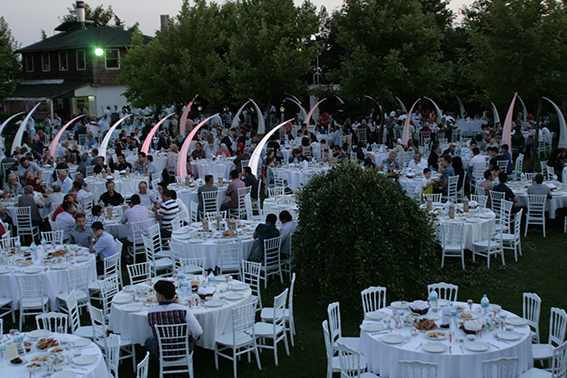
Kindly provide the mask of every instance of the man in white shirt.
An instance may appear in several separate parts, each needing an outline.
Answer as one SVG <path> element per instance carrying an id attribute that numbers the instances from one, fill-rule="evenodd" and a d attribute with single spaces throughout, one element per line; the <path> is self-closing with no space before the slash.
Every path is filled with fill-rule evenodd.
<path id="1" fill-rule="evenodd" d="M 472 151 L 473 155 L 473 156 L 469 162 L 469 171 L 473 172 L 474 166 L 475 164 L 479 163 L 486 164 L 486 159 L 488 159 L 484 156 L 480 155 L 480 149 L 477 147 L 473 147 Z"/>
<path id="2" fill-rule="evenodd" d="M 409 162 L 409 168 L 415 171 L 423 171 L 426 167 L 427 169 L 427 161 L 423 159 L 421 153 L 417 152 L 415 152 L 413 160 Z"/>
<path id="3" fill-rule="evenodd" d="M 112 115 L 112 112 L 110 106 L 106 106 L 108 107 L 104 110 L 104 114 L 108 116 L 109 119 Z"/>
<path id="4" fill-rule="evenodd" d="M 124 211 L 121 217 L 121 224 L 128 224 L 128 232 L 127 237 L 119 239 L 123 244 L 123 250 L 122 256 L 127 256 L 127 249 L 129 246 L 133 246 L 134 240 L 132 229 L 132 223 L 134 223 L 148 220 L 148 210 L 144 207 L 140 205 L 140 197 L 136 194 L 132 195 L 130 204 L 128 209 Z M 137 243 L 142 243 L 141 237 L 140 240 L 136 240 Z"/>
<path id="5" fill-rule="evenodd" d="M 82 204 L 82 205 L 84 209 L 84 198 L 90 194 L 90 193 L 83 189 L 82 183 L 78 181 L 74 181 L 73 184 L 73 189 L 76 193 L 78 203 Z"/>
<path id="6" fill-rule="evenodd" d="M 70 213 L 74 211 L 73 203 L 69 202 L 63 202 L 62 206 L 64 211 L 57 215 L 56 222 L 58 225 L 60 230 L 63 230 L 64 233 L 63 238 L 64 243 L 68 243 L 70 236 L 71 230 L 75 228 L 76 224 L 74 217 Z"/>
<path id="7" fill-rule="evenodd" d="M 291 214 L 286 210 L 279 213 L 279 218 L 282 224 L 282 226 L 280 230 L 281 242 L 280 250 L 282 254 L 287 255 L 291 255 L 292 241 L 292 236 L 297 226 L 297 222 L 292 220 Z"/>
<path id="8" fill-rule="evenodd" d="M 60 186 L 63 193 L 67 193 L 71 190 L 73 186 L 73 182 L 72 181 L 67 175 L 67 171 L 61 169 L 58 173 L 58 179 L 54 184 Z"/>
<path id="9" fill-rule="evenodd" d="M 99 130 L 101 135 L 104 135 L 105 132 L 109 130 L 110 126 L 109 127 L 110 118 L 108 114 L 106 113 L 105 113 L 98 123 L 100 130 Z"/>
<path id="10" fill-rule="evenodd" d="M 161 280 L 154 284 L 158 306 L 151 307 L 148 311 L 148 322 L 154 335 L 146 340 L 145 345 L 151 356 L 157 362 L 159 362 L 159 354 L 156 331 L 154 325 L 171 325 L 186 324 L 190 342 L 190 351 L 192 352 L 195 347 L 195 341 L 199 339 L 203 333 L 203 329 L 189 308 L 179 304 L 174 301 L 176 295 L 175 286 L 171 281 Z"/>
<path id="11" fill-rule="evenodd" d="M 146 182 L 142 180 L 139 184 L 139 191 L 136 193 L 139 197 L 141 202 L 141 206 L 145 207 L 154 205 L 158 202 L 157 201 L 155 194 L 152 192 L 148 192 L 148 186 Z"/>
<path id="12" fill-rule="evenodd" d="M 65 193 L 61 192 L 61 186 L 56 184 L 55 183 L 52 187 L 53 189 L 53 193 L 49 194 L 45 203 L 45 208 L 50 208 L 51 204 L 60 204 L 62 203 L 64 199 Z"/>

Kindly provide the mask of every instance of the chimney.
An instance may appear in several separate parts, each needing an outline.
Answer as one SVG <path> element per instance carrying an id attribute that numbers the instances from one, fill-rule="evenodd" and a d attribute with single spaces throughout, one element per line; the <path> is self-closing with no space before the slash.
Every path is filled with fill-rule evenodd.
<path id="1" fill-rule="evenodd" d="M 161 30 L 163 30 L 167 28 L 169 23 L 169 15 L 160 15 L 160 22 Z"/>
<path id="2" fill-rule="evenodd" d="M 85 22 L 85 16 L 84 1 L 82 1 L 78 0 L 77 2 L 76 0 L 76 18 L 77 22 L 81 22 L 81 23 Z"/>

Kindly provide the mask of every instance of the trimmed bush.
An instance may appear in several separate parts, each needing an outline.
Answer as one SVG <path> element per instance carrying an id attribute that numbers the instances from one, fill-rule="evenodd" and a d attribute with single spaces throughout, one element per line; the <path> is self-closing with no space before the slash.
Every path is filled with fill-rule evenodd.
<path id="1" fill-rule="evenodd" d="M 324 303 L 340 301 L 341 305 L 361 307 L 360 291 L 370 286 L 383 286 L 387 288 L 387 301 L 425 298 L 426 286 L 438 270 L 439 264 L 432 220 L 418 205 L 415 201 L 406 195 L 399 184 L 374 170 L 364 170 L 359 166 L 349 162 L 342 162 L 327 172 L 314 176 L 299 193 L 299 223 L 293 239 L 295 268 L 298 274 L 298 283 L 316 298 Z"/>

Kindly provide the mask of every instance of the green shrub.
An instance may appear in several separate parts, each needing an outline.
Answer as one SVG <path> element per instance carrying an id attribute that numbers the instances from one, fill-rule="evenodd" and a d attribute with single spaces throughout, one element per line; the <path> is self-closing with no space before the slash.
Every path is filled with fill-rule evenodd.
<path id="1" fill-rule="evenodd" d="M 408 300 L 426 297 L 426 287 L 439 267 L 432 221 L 413 199 L 406 195 L 399 184 L 372 170 L 364 170 L 359 166 L 349 162 L 342 162 L 325 173 L 314 176 L 299 193 L 299 224 L 294 236 L 294 258 L 299 284 L 316 298 L 324 302 L 340 301 L 342 305 L 361 307 L 360 291 L 370 286 L 383 286 L 387 288 L 387 302 L 400 299 Z"/>

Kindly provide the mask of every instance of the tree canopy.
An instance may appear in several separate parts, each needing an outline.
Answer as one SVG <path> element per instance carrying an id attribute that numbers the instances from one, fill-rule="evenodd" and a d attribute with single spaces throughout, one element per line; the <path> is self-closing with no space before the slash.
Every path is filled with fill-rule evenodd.
<path id="1" fill-rule="evenodd" d="M 0 17 L 0 101 L 3 101 L 6 97 L 12 93 L 15 88 L 15 86 L 20 75 L 20 63 L 14 52 L 18 47 L 18 44 L 13 36 L 8 24 L 3 17 Z"/>

